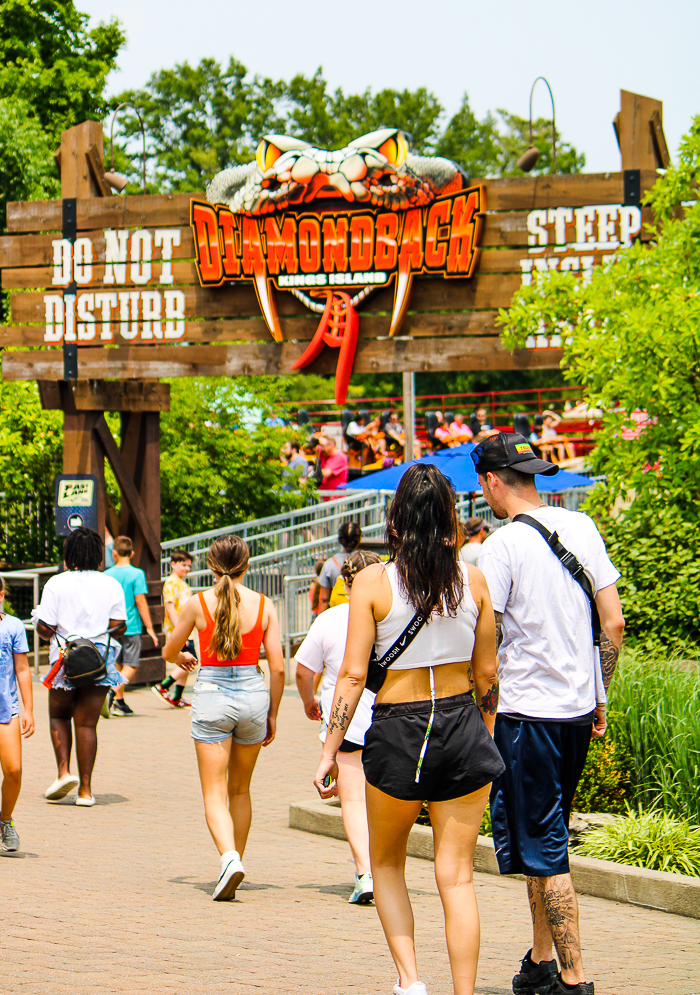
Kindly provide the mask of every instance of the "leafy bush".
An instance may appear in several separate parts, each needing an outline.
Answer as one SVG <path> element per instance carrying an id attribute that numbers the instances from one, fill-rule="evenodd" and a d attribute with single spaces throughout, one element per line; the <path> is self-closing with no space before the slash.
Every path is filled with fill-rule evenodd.
<path id="1" fill-rule="evenodd" d="M 626 816 L 600 828 L 589 830 L 582 835 L 576 849 L 578 854 L 653 870 L 668 871 L 693 876 L 700 877 L 700 827 L 658 811 L 642 811 L 641 807 L 637 812 L 629 811 Z"/>
<path id="2" fill-rule="evenodd" d="M 700 823 L 700 796 L 697 789 L 700 778 L 700 673 L 696 670 L 683 671 L 676 663 L 663 662 L 629 650 L 624 653 L 611 688 L 609 706 L 610 735 L 616 746 L 632 757 L 632 797 L 646 808 L 659 803 L 666 812 Z"/>
<path id="3" fill-rule="evenodd" d="M 585 767 L 577 788 L 572 807 L 579 812 L 599 812 L 619 814 L 625 811 L 625 802 L 630 790 L 632 758 L 621 744 L 616 744 L 611 738 L 592 740 Z"/>

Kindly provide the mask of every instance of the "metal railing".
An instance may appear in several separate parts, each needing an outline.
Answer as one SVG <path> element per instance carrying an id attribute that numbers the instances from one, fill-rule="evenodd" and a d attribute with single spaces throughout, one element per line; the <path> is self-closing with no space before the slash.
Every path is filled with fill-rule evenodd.
<path id="1" fill-rule="evenodd" d="M 196 590 L 202 588 L 197 579 L 208 574 L 206 567 L 206 554 L 213 540 L 221 535 L 238 534 L 248 543 L 252 562 L 261 556 L 274 553 L 284 554 L 304 544 L 318 540 L 327 540 L 337 546 L 337 531 L 343 522 L 356 521 L 365 533 L 367 529 L 384 521 L 386 505 L 391 493 L 384 491 L 363 491 L 350 493 L 339 498 L 292 511 L 200 533 L 162 543 L 161 576 L 166 579 L 170 571 L 170 550 L 181 547 L 191 553 L 193 560 L 189 581 Z"/>

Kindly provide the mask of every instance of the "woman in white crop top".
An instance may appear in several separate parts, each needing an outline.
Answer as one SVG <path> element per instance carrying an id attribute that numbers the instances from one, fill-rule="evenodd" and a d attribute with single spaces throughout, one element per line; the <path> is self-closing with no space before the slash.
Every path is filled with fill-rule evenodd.
<path id="1" fill-rule="evenodd" d="M 413 916 L 404 876 L 406 841 L 424 800 L 428 800 L 435 845 L 435 874 L 445 913 L 447 940 L 455 995 L 473 995 L 479 951 L 479 919 L 472 879 L 473 856 L 490 783 L 504 768 L 492 738 L 498 699 L 498 679 L 494 615 L 484 576 L 477 568 L 459 561 L 459 530 L 453 486 L 435 466 L 415 464 L 404 473 L 387 516 L 386 538 L 392 562 L 364 569 L 352 586 L 347 648 L 338 677 L 326 742 L 314 783 L 323 799 L 337 794 L 337 754 L 370 673 L 371 689 L 379 688 L 363 752 L 375 902 L 400 978 L 393 995 L 426 995 L 426 987 L 418 978 L 413 932 Z M 369 660 L 373 645 L 379 661 L 392 650 L 383 686 L 375 677 L 383 671 Z"/>

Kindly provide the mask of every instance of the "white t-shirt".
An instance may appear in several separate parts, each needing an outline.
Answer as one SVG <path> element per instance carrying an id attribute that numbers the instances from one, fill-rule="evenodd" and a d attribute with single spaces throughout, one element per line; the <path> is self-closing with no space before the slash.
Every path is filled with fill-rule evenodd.
<path id="1" fill-rule="evenodd" d="M 328 609 L 317 617 L 295 656 L 297 661 L 315 673 L 321 673 L 325 667 L 320 702 L 320 706 L 325 726 L 327 726 L 335 697 L 335 688 L 339 671 L 341 667 L 346 646 L 349 617 L 349 603 L 344 603 Z M 351 723 L 345 735 L 350 742 L 363 745 L 366 732 L 372 723 L 372 710 L 376 694 L 364 689 Z M 325 741 L 326 733 L 324 728 L 321 738 Z"/>
<path id="2" fill-rule="evenodd" d="M 503 641 L 499 650 L 500 712 L 521 714 L 533 718 L 570 719 L 587 715 L 595 708 L 595 668 L 598 664 L 592 641 L 590 604 L 582 589 L 549 548 L 542 536 L 526 523 L 513 522 L 494 531 L 482 544 L 479 565 L 486 577 L 495 611 L 503 612 Z M 584 514 L 548 506 L 527 512 L 552 532 L 556 531 L 564 547 L 573 553 L 582 564 L 595 593 L 615 583 L 620 575 L 608 557 L 603 540 L 591 518 Z"/>
<path id="3" fill-rule="evenodd" d="M 98 571 L 65 571 L 49 579 L 43 590 L 40 604 L 32 611 L 32 619 L 35 624 L 38 619 L 49 625 L 56 625 L 58 635 L 65 639 L 71 636 L 80 636 L 105 645 L 108 640 L 109 619 L 126 620 L 127 615 L 123 589 L 115 578 Z M 59 655 L 59 642 L 53 637 L 50 643 L 50 663 L 56 662 Z"/>

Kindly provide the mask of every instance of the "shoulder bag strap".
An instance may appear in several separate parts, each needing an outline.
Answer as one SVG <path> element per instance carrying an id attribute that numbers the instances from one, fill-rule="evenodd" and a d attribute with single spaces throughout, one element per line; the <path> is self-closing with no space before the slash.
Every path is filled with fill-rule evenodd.
<path id="1" fill-rule="evenodd" d="M 401 634 L 381 659 L 377 658 L 375 647 L 373 645 L 370 661 L 371 666 L 378 667 L 384 670 L 388 669 L 391 665 L 408 647 L 416 637 L 427 619 L 416 612 L 413 617 Z"/>
<path id="2" fill-rule="evenodd" d="M 521 522 L 532 527 L 543 537 L 554 554 L 583 590 L 589 601 L 591 609 L 591 623 L 594 645 L 600 647 L 601 627 L 600 619 L 591 583 L 585 573 L 582 565 L 575 555 L 566 549 L 560 541 L 557 532 L 551 532 L 537 520 L 526 514 L 518 514 L 511 520 L 515 522 Z"/>

